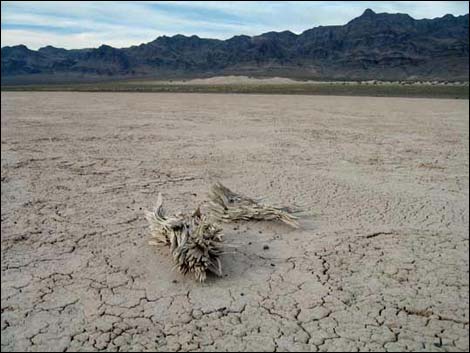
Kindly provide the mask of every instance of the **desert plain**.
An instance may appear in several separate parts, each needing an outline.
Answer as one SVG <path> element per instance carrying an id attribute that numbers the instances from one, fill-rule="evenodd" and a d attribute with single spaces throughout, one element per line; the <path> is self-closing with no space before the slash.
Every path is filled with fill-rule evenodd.
<path id="1" fill-rule="evenodd" d="M 1 92 L 1 351 L 152 351 L 404 351 L 469 351 L 469 100 L 284 95 L 46 92 Z M 210 277 L 202 284 L 175 271 L 167 249 L 149 246 L 144 210 L 151 209 L 160 191 L 170 212 L 189 211 L 205 203 L 210 185 L 218 180 L 233 190 L 275 205 L 296 207 L 304 210 L 299 230 L 274 222 L 224 224 L 224 241 L 235 246 L 222 256 L 223 277 Z"/>

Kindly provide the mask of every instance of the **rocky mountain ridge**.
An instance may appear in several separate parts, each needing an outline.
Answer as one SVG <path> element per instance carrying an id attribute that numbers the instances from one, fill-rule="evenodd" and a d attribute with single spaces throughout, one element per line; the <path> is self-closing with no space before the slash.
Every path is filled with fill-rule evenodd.
<path id="1" fill-rule="evenodd" d="M 26 80 L 38 77 L 46 81 L 59 77 L 70 80 L 91 78 L 98 79 L 148 77 L 156 78 L 183 77 L 200 77 L 218 75 L 280 76 L 309 79 L 445 80 L 469 80 L 469 15 L 459 16 L 447 15 L 439 18 L 416 20 L 405 14 L 376 13 L 368 8 L 362 15 L 341 26 L 322 26 L 309 29 L 298 35 L 288 31 L 266 33 L 252 37 L 241 35 L 225 40 L 208 39 L 191 36 L 176 35 L 171 37 L 163 36 L 144 44 L 119 49 L 106 45 L 93 49 L 81 49 L 69 50 L 47 46 L 35 51 L 23 45 L 1 48 L 2 83 L 19 79 Z"/>

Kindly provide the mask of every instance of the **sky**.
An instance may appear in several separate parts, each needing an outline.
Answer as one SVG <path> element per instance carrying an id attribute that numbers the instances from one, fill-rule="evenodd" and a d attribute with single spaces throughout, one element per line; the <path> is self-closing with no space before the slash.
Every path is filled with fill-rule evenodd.
<path id="1" fill-rule="evenodd" d="M 105 44 L 120 48 L 148 42 L 162 35 L 172 36 L 176 34 L 191 35 L 207 38 L 227 39 L 235 35 L 256 35 L 267 32 L 289 30 L 297 34 L 316 26 L 325 25 L 342 25 L 363 13 L 366 8 L 371 8 L 374 12 L 407 13 L 416 19 L 442 17 L 446 14 L 461 15 L 469 13 L 468 2 L 464 1 L 332 1 L 313 1 L 309 2 L 295 1 L 232 2 L 228 1 L 138 1 L 131 2 L 123 1 L 62 1 L 1 1 L 1 47 L 22 44 L 34 50 L 47 45 L 69 49 L 96 47 Z"/>

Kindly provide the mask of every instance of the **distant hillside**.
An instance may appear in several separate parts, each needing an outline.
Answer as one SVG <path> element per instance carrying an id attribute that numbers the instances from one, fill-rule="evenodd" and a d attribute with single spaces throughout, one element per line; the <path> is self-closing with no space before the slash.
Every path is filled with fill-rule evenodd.
<path id="1" fill-rule="evenodd" d="M 431 80 L 469 80 L 469 15 L 456 17 L 449 15 L 440 18 L 416 20 L 405 14 L 374 13 L 369 8 L 359 17 L 342 26 L 323 26 L 312 28 L 298 35 L 291 32 L 270 32 L 251 37 L 242 35 L 225 40 L 205 39 L 194 36 L 188 37 L 181 35 L 170 37 L 164 36 L 145 44 L 119 49 L 104 45 L 94 49 L 69 50 L 48 46 L 35 51 L 22 45 L 1 48 L 1 64 L 2 84 L 33 81 L 51 82 L 65 80 L 81 80 L 144 77 L 162 78 L 225 75 L 285 76 L 295 78 L 330 79 Z"/>

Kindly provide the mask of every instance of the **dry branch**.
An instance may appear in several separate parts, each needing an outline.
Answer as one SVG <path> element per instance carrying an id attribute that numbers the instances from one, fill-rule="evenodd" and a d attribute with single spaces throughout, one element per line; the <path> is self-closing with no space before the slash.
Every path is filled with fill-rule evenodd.
<path id="1" fill-rule="evenodd" d="M 244 196 L 233 192 L 218 182 L 212 186 L 209 193 L 210 203 L 210 211 L 217 220 L 227 222 L 242 220 L 278 220 L 295 228 L 299 227 L 296 216 L 292 215 L 286 208 L 278 208 L 267 205 L 263 205 L 250 198 Z"/>
<path id="2" fill-rule="evenodd" d="M 180 214 L 169 217 L 166 216 L 163 208 L 162 194 L 158 194 L 157 204 L 153 212 L 147 212 L 146 216 L 150 226 L 152 239 L 148 244 L 155 245 L 168 245 L 176 267 L 182 274 L 193 273 L 196 279 L 201 282 L 205 281 L 207 270 L 220 276 L 222 274 L 221 263 L 219 257 L 222 252 L 222 229 L 217 225 L 208 221 L 206 217 L 202 215 L 199 208 L 192 215 L 186 215 Z"/>

